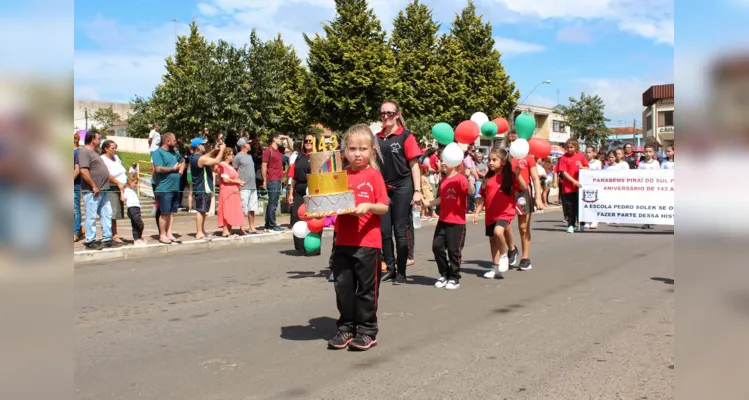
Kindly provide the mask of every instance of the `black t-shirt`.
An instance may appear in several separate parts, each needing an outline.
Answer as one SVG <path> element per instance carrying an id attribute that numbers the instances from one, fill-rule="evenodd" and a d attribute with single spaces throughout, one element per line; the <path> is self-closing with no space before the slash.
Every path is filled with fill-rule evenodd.
<path id="1" fill-rule="evenodd" d="M 380 132 L 377 136 L 377 141 L 381 151 L 382 158 L 379 162 L 381 171 L 387 186 L 392 187 L 401 187 L 413 181 L 409 160 L 420 157 L 422 153 L 414 136 L 409 131 L 399 127 L 389 136 L 385 137 L 384 133 Z"/>

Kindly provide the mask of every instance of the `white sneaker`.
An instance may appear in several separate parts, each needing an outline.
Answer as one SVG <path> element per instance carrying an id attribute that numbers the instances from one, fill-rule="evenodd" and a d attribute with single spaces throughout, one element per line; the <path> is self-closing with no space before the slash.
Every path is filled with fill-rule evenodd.
<path id="1" fill-rule="evenodd" d="M 147 245 L 148 244 L 144 241 L 139 239 L 134 242 L 134 246 L 138 247 L 142 247 Z"/>
<path id="2" fill-rule="evenodd" d="M 506 254 L 502 255 L 501 255 L 499 260 L 498 271 L 501 273 L 507 272 L 509 269 L 509 260 L 508 256 Z"/>
<path id="3" fill-rule="evenodd" d="M 436 282 L 434 285 L 435 288 L 445 288 L 448 282 L 446 277 L 442 276 L 436 281 Z"/>
<path id="4" fill-rule="evenodd" d="M 491 270 L 485 273 L 483 276 L 488 279 L 502 279 L 503 277 L 502 273 L 498 270 L 498 265 L 493 265 Z"/>
<path id="5" fill-rule="evenodd" d="M 446 290 L 454 290 L 459 288 L 460 286 L 459 282 L 453 279 L 452 279 L 448 281 L 445 287 Z"/>

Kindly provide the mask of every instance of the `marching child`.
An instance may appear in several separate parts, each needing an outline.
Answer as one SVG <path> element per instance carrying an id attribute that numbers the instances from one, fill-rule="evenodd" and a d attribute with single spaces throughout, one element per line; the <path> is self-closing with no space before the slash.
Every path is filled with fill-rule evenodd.
<path id="1" fill-rule="evenodd" d="M 502 148 L 494 148 L 489 152 L 488 171 L 480 189 L 480 198 L 473 217 L 473 223 L 477 224 L 480 211 L 485 207 L 486 236 L 490 238 L 490 249 L 492 257 L 492 269 L 483 275 L 488 279 L 499 279 L 504 278 L 502 274 L 509 269 L 509 259 L 508 255 L 509 249 L 515 247 L 514 239 L 510 225 L 516 214 L 516 201 L 515 194 L 527 191 L 527 185 L 520 175 L 520 169 L 513 171 L 511 159 L 506 149 Z"/>
<path id="2" fill-rule="evenodd" d="M 638 163 L 638 169 L 643 170 L 650 170 L 661 169 L 660 164 L 656 157 L 655 150 L 655 146 L 648 144 L 644 146 L 644 160 Z M 642 229 L 653 229 L 653 225 L 649 224 L 642 225 Z"/>
<path id="3" fill-rule="evenodd" d="M 578 196 L 579 190 L 582 186 L 578 179 L 580 169 L 587 169 L 589 165 L 586 157 L 582 154 L 578 152 L 579 147 L 579 143 L 577 139 L 571 138 L 566 141 L 566 153 L 558 160 L 559 170 L 561 176 L 562 204 L 566 211 L 567 221 L 567 233 L 573 233 L 578 222 L 578 212 L 579 200 Z M 584 230 L 584 223 L 580 223 L 579 231 Z"/>
<path id="4" fill-rule="evenodd" d="M 435 229 L 432 247 L 440 276 L 434 286 L 438 288 L 444 288 L 450 290 L 458 289 L 460 285 L 460 267 L 462 259 L 462 249 L 465 237 L 466 223 L 467 196 L 475 195 L 475 186 L 470 184 L 465 174 L 458 173 L 458 167 L 449 167 L 443 163 L 442 167 L 446 177 L 439 186 L 440 197 L 429 202 L 428 207 L 440 205 L 439 221 Z"/>
<path id="5" fill-rule="evenodd" d="M 137 246 L 141 246 L 146 245 L 146 241 L 142 237 L 144 226 L 141 215 L 141 206 L 137 192 L 138 178 L 137 174 L 129 174 L 124 192 L 127 211 L 127 215 L 131 222 L 134 244 Z"/>
<path id="6" fill-rule="evenodd" d="M 357 207 L 353 213 L 338 216 L 336 223 L 337 232 L 332 266 L 335 279 L 334 284 L 337 305 L 340 315 L 337 322 L 338 332 L 328 343 L 329 348 L 334 349 L 367 350 L 377 344 L 378 325 L 376 316 L 380 275 L 380 254 L 382 247 L 381 215 L 387 213 L 389 200 L 383 176 L 378 169 L 377 156 L 379 148 L 374 141 L 374 136 L 368 125 L 360 124 L 349 128 L 344 137 L 344 152 L 350 166 L 347 168 L 349 189 L 353 191 Z"/>

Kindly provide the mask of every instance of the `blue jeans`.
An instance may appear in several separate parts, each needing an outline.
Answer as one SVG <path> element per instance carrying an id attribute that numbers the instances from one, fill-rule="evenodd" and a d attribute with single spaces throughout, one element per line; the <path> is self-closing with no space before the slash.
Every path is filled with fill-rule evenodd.
<path id="1" fill-rule="evenodd" d="M 277 226 L 276 223 L 276 211 L 278 207 L 279 203 L 279 199 L 282 187 L 282 184 L 280 180 L 275 181 L 268 181 L 267 184 L 268 198 L 268 202 L 267 207 L 265 213 L 265 229 L 271 229 Z"/>
<path id="2" fill-rule="evenodd" d="M 83 193 L 86 213 L 85 220 L 86 236 L 85 243 L 92 243 L 96 238 L 96 217 L 99 217 L 102 230 L 102 242 L 112 241 L 112 210 L 108 193 L 102 192 L 95 196 L 92 192 Z"/>
<path id="3" fill-rule="evenodd" d="M 74 190 L 74 235 L 80 234 L 81 230 L 81 194 L 80 190 Z"/>

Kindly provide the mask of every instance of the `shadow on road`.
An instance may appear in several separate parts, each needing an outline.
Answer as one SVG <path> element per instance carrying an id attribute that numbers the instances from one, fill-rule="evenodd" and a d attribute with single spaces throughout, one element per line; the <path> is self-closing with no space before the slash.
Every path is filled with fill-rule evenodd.
<path id="1" fill-rule="evenodd" d="M 668 278 L 656 277 L 652 277 L 649 279 L 656 281 L 662 282 L 665 284 L 674 285 L 675 283 L 674 279 Z"/>
<path id="2" fill-rule="evenodd" d="M 408 277 L 408 284 L 412 284 L 426 286 L 432 286 L 436 283 L 436 278 L 417 275 L 407 275 Z"/>
<path id="3" fill-rule="evenodd" d="M 287 274 L 292 275 L 287 277 L 289 279 L 316 278 L 320 278 L 324 277 L 327 278 L 330 273 L 330 269 L 323 269 L 318 272 L 308 271 L 288 271 Z"/>
<path id="4" fill-rule="evenodd" d="M 337 330 L 335 319 L 328 317 L 320 317 L 309 320 L 309 325 L 304 326 L 300 325 L 281 327 L 281 332 L 280 337 L 285 340 L 302 341 L 327 340 L 334 336 Z"/>
<path id="5" fill-rule="evenodd" d="M 294 249 L 290 249 L 288 250 L 284 250 L 277 252 L 280 254 L 288 256 L 301 257 L 305 256 L 303 254 L 303 253 Z"/>
<path id="6" fill-rule="evenodd" d="M 462 265 L 470 264 L 475 265 L 482 268 L 491 269 L 492 265 L 491 261 L 483 260 L 464 260 Z M 465 270 L 467 269 L 462 267 L 461 270 Z M 487 271 L 482 271 L 485 272 Z"/>

